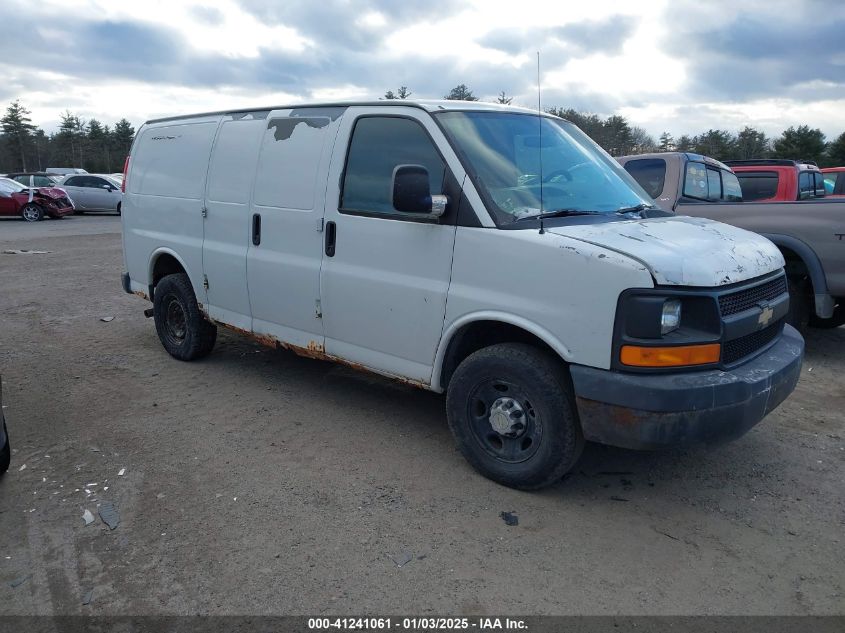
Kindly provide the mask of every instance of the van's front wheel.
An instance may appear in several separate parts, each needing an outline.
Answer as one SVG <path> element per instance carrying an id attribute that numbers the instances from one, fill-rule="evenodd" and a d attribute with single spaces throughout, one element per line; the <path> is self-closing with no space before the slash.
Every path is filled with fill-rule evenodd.
<path id="1" fill-rule="evenodd" d="M 563 364 L 551 354 L 525 344 L 508 343 L 490 346 L 472 354 L 461 363 L 450 381 L 447 397 L 447 413 L 449 424 L 461 452 L 474 468 L 490 479 L 511 487 L 527 490 L 538 489 L 556 482 L 574 466 L 583 448 L 584 442 L 575 408 L 571 380 Z"/>
<path id="2" fill-rule="evenodd" d="M 194 360 L 206 356 L 212 349 L 216 340 L 217 327 L 205 319 L 200 310 L 188 276 L 185 273 L 166 275 L 156 286 L 154 294 L 154 317 L 157 333 L 165 349 L 175 358 L 185 361 Z"/>

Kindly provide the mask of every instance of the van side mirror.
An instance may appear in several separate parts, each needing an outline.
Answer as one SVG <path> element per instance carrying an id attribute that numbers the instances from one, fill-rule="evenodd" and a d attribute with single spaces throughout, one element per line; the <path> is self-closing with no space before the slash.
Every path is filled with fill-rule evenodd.
<path id="1" fill-rule="evenodd" d="M 437 217 L 442 216 L 445 211 L 448 200 L 445 195 L 431 195 L 429 183 L 429 175 L 427 169 L 421 165 L 404 164 L 395 167 L 392 177 L 392 200 L 394 208 L 398 211 L 408 213 L 425 214 Z"/>

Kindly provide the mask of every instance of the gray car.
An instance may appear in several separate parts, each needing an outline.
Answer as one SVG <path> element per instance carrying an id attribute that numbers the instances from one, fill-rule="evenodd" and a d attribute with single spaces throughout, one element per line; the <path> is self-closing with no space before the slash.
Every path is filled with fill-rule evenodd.
<path id="1" fill-rule="evenodd" d="M 120 183 L 109 175 L 97 174 L 69 174 L 62 179 L 59 186 L 65 190 L 73 202 L 77 214 L 89 211 L 110 211 L 120 214 L 122 198 Z"/>

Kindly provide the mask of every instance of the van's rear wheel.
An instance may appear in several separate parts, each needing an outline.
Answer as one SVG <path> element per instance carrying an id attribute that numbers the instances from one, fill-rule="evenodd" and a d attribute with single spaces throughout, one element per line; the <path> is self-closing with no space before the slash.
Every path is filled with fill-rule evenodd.
<path id="1" fill-rule="evenodd" d="M 186 361 L 202 358 L 211 352 L 216 340 L 217 327 L 205 319 L 200 310 L 188 276 L 183 273 L 166 275 L 154 289 L 154 317 L 157 333 L 165 349 L 175 358 Z"/>
<path id="2" fill-rule="evenodd" d="M 473 467 L 488 478 L 511 487 L 527 490 L 538 489 L 556 482 L 575 465 L 583 449 L 584 441 L 575 407 L 571 379 L 564 365 L 552 354 L 525 344 L 509 343 L 490 346 L 472 354 L 459 365 L 449 384 L 447 398 L 447 418 L 460 450 Z"/>

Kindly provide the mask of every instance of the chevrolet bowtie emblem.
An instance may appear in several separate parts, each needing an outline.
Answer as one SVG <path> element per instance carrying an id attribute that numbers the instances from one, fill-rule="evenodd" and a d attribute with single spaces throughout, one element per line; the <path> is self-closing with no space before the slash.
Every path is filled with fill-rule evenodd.
<path id="1" fill-rule="evenodd" d="M 768 306 L 764 306 L 762 311 L 758 318 L 758 323 L 761 328 L 767 326 L 771 320 L 774 314 L 774 312 L 772 308 Z"/>

